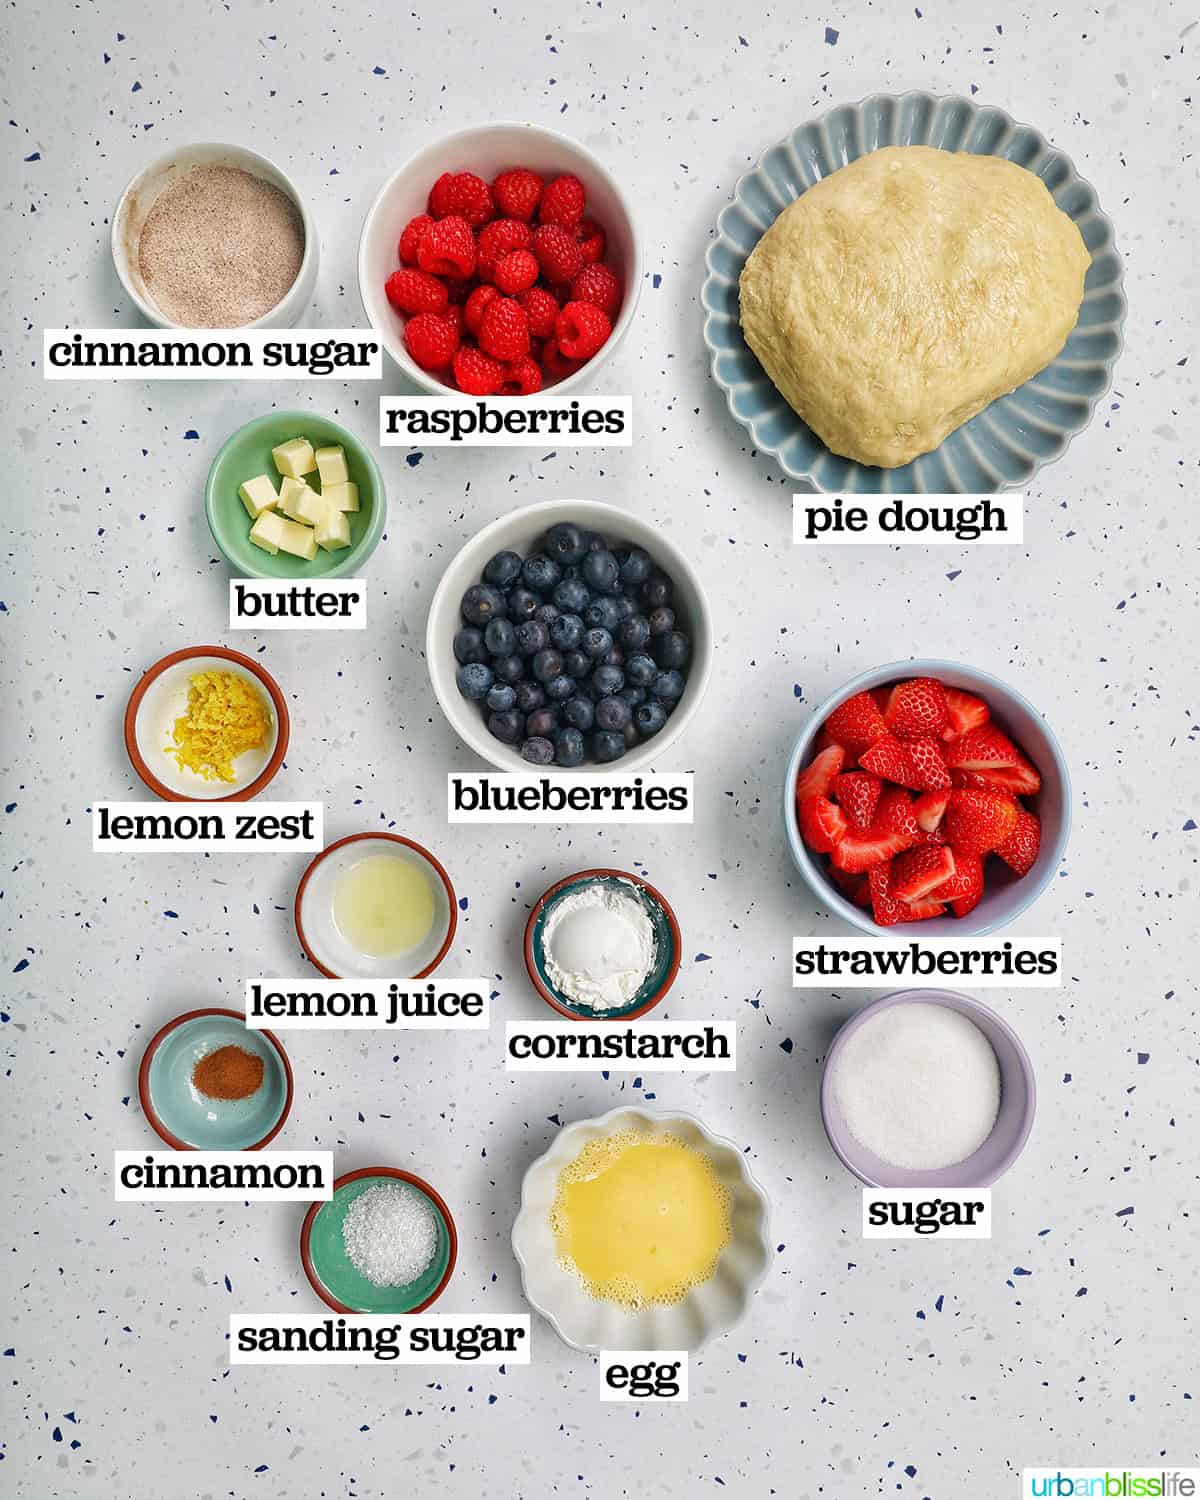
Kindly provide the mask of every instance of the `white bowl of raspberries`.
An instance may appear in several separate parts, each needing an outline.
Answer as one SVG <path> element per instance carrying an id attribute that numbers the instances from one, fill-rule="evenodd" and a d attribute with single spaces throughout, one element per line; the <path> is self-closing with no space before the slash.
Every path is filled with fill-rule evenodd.
<path id="1" fill-rule="evenodd" d="M 455 390 L 469 396 L 532 395 L 552 387 L 556 396 L 568 394 L 599 369 L 618 346 L 633 317 L 642 281 L 641 251 L 628 202 L 603 165 L 584 148 L 552 130 L 523 124 L 495 124 L 462 130 L 419 151 L 385 183 L 367 214 L 359 245 L 359 288 L 366 315 L 395 364 L 418 386 L 436 395 Z"/>
<path id="2" fill-rule="evenodd" d="M 979 936 L 1012 922 L 1046 889 L 1062 862 L 1070 829 L 1070 780 L 1062 750 L 1044 719 L 1018 691 L 982 670 L 944 661 L 916 660 L 889 664 L 859 675 L 820 707 L 798 739 L 788 764 L 783 791 L 785 827 L 793 859 L 809 887 L 835 913 L 866 932 L 918 923 L 926 936 Z"/>

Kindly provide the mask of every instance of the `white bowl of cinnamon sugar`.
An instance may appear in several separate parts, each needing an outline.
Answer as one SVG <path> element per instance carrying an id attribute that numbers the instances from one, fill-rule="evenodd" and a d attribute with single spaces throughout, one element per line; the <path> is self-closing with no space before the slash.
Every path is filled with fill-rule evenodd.
<path id="1" fill-rule="evenodd" d="M 147 321 L 164 328 L 286 327 L 296 323 L 309 305 L 315 286 L 319 255 L 315 225 L 295 186 L 275 164 L 255 152 L 233 145 L 201 143 L 166 153 L 138 174 L 125 189 L 112 220 L 111 247 L 117 275 Z"/>

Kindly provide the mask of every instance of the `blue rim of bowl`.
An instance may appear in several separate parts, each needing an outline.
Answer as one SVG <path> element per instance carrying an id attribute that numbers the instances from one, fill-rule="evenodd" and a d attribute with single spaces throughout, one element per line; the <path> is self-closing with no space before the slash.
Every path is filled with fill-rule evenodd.
<path id="1" fill-rule="evenodd" d="M 862 690 L 911 677 L 933 676 L 949 671 L 977 680 L 983 694 L 990 687 L 1017 701 L 1042 727 L 1061 786 L 1063 811 L 1062 824 L 1043 871 L 1035 880 L 1026 875 L 1020 884 L 1025 898 L 1010 914 L 1000 920 L 971 925 L 971 914 L 959 920 L 956 929 L 964 937 L 983 937 L 1016 921 L 1045 892 L 1060 868 L 1069 839 L 1072 820 L 1072 799 L 1069 767 L 1057 738 L 1043 714 L 1020 692 L 985 670 L 952 661 L 921 658 L 884 664 L 860 673 L 818 705 L 793 745 L 783 783 L 783 812 L 788 845 L 795 866 L 813 894 L 834 913 L 863 932 L 878 936 L 891 930 L 877 925 L 870 914 L 844 898 L 813 860 L 801 838 L 796 820 L 794 788 L 800 765 L 825 720 L 838 705 Z"/>
<path id="2" fill-rule="evenodd" d="M 245 574 L 242 564 L 230 557 L 221 543 L 214 515 L 216 503 L 215 486 L 216 472 L 228 449 L 245 434 L 269 423 L 294 418 L 300 424 L 316 419 L 340 433 L 344 445 L 353 448 L 355 456 L 370 473 L 375 491 L 370 522 L 356 545 L 349 549 L 346 557 L 321 573 L 312 575 L 312 582 L 346 576 L 367 560 L 374 552 L 382 536 L 387 518 L 386 490 L 380 469 L 366 443 L 335 420 L 315 411 L 303 412 L 270 410 L 235 429 L 225 440 L 211 462 L 205 484 L 205 515 L 214 543 L 229 566 L 237 575 L 266 579 L 270 576 L 257 573 Z M 301 583 L 307 581 L 300 577 L 290 581 Z"/>
<path id="3" fill-rule="evenodd" d="M 1127 305 L 1123 289 L 1123 266 L 1111 221 L 1100 207 L 1095 189 L 1041 133 L 998 108 L 959 96 L 912 91 L 900 95 L 879 93 L 828 110 L 764 151 L 755 166 L 737 181 L 732 201 L 723 208 L 705 258 L 707 274 L 700 293 L 711 372 L 734 419 L 748 430 L 754 447 L 773 456 L 787 475 L 825 493 L 989 493 L 1027 483 L 1090 424 L 1098 404 L 1111 388 L 1115 365 L 1121 354 Z M 747 256 L 780 212 L 809 186 L 859 156 L 884 146 L 914 143 L 1002 156 L 1035 172 L 1045 182 L 1057 205 L 1075 221 L 1092 256 L 1078 323 L 1055 360 L 1012 393 L 998 398 L 934 449 L 897 470 L 877 469 L 831 453 L 787 403 L 743 340 L 738 313 L 738 279 Z"/>

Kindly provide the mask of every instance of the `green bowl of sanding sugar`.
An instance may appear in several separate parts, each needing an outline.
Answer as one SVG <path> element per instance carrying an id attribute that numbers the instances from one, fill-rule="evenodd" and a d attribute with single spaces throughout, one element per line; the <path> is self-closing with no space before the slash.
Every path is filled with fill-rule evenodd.
<path id="1" fill-rule="evenodd" d="M 331 1200 L 311 1204 L 303 1223 L 300 1240 L 301 1259 L 310 1284 L 323 1302 L 339 1313 L 407 1314 L 422 1311 L 440 1296 L 452 1274 L 457 1256 L 457 1235 L 450 1209 L 434 1188 L 412 1173 L 389 1167 L 367 1167 L 336 1178 Z"/>

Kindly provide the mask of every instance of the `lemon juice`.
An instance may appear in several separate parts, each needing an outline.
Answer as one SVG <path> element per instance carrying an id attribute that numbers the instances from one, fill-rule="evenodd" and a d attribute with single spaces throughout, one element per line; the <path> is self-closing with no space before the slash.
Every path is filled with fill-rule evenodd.
<path id="1" fill-rule="evenodd" d="M 434 892 L 428 876 L 419 866 L 391 854 L 377 854 L 364 857 L 341 873 L 336 882 L 333 899 L 333 918 L 343 938 L 357 951 L 374 958 L 389 958 L 408 952 L 424 941 L 433 927 L 435 916 Z"/>

